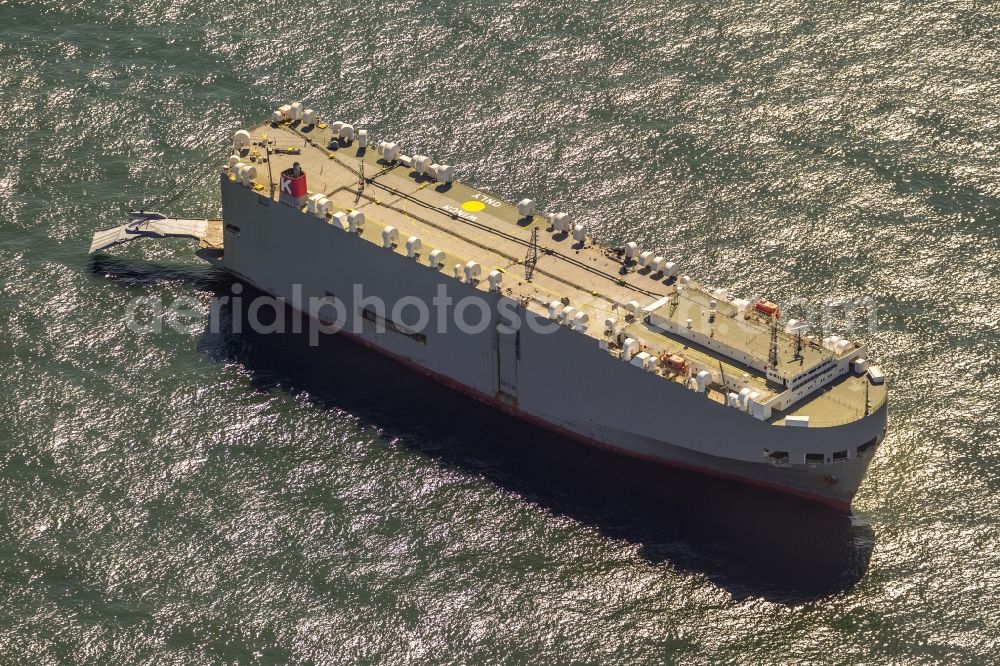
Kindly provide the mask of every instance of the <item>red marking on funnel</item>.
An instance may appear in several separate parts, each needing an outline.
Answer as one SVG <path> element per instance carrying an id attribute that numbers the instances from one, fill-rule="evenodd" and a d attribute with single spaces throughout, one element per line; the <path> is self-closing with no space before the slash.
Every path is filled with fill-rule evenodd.
<path id="1" fill-rule="evenodd" d="M 300 176 L 293 176 L 293 169 L 287 169 L 281 173 L 280 184 L 280 191 L 283 193 L 293 197 L 301 197 L 307 195 L 306 174 L 300 171 Z"/>

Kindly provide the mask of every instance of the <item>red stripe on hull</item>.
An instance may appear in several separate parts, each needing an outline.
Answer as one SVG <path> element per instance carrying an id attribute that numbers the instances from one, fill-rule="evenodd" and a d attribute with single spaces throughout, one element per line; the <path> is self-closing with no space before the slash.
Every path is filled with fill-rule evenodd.
<path id="1" fill-rule="evenodd" d="M 405 357 L 385 349 L 345 330 L 341 330 L 340 333 L 350 340 L 396 361 L 448 387 L 523 421 L 594 448 L 658 464 L 667 467 L 682 470 L 766 489 L 825 505 L 842 513 L 851 514 L 851 503 L 736 474 L 664 459 L 613 446 L 563 428 L 525 412 L 443 375 L 426 368 Z"/>
<path id="2" fill-rule="evenodd" d="M 394 360 L 444 385 L 527 423 L 531 424 L 591 447 L 668 467 L 761 488 L 825 505 L 841 513 L 851 514 L 851 503 L 741 475 L 669 460 L 616 447 L 563 428 L 525 412 L 414 362 L 408 358 L 385 349 L 351 332 L 341 329 L 338 333 L 343 334 L 345 338 Z M 311 315 L 289 303 L 289 307 L 303 316 L 312 319 Z M 253 280 L 228 269 L 239 278 L 253 284 Z"/>

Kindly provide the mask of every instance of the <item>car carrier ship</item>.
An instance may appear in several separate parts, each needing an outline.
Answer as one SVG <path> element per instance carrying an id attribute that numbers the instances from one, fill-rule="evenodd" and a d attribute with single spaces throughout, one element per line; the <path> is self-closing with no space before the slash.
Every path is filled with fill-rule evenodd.
<path id="1" fill-rule="evenodd" d="M 502 411 L 593 446 L 671 466 L 754 484 L 817 501 L 846 512 L 886 431 L 887 390 L 882 372 L 868 362 L 864 344 L 832 335 L 820 339 L 806 334 L 798 321 L 782 321 L 778 306 L 766 300 L 734 298 L 725 288 L 709 287 L 686 275 L 668 255 L 629 242 L 615 248 L 604 247 L 565 212 L 544 212 L 529 198 L 512 205 L 455 179 L 454 168 L 421 154 L 405 154 L 397 142 L 369 140 L 368 132 L 343 121 L 327 121 L 300 102 L 280 106 L 266 122 L 235 132 L 232 157 L 220 169 L 222 219 L 182 220 L 155 213 L 133 213 L 127 224 L 94 234 L 91 253 L 137 237 L 189 236 L 200 241 L 199 256 L 248 283 L 305 311 L 308 298 L 337 299 L 362 325 L 342 328 L 343 334 Z M 476 296 L 486 327 L 418 326 L 395 305 L 416 300 L 430 304 L 443 288 L 453 300 Z M 356 284 L 386 304 L 381 310 L 356 297 Z"/>

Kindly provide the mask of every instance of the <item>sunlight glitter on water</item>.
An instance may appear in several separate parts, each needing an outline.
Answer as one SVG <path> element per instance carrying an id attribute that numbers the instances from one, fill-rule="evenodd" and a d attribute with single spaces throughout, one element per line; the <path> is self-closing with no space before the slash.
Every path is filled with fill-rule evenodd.
<path id="1" fill-rule="evenodd" d="M 1000 253 L 996 222 L 1000 211 L 996 7 L 941 3 L 705 5 L 694 3 L 349 3 L 304 12 L 286 3 L 233 6 L 193 2 L 64 3 L 0 3 L 0 127 L 6 142 L 0 178 L 0 382 L 0 507 L 10 535 L 0 542 L 0 578 L 14 622 L 0 622 L 0 652 L 32 663 L 449 661 L 756 662 L 988 661 L 996 651 L 997 603 L 998 320 L 989 293 Z M 313 106 L 457 164 L 462 178 L 509 201 L 529 196 L 578 216 L 607 244 L 633 240 L 661 249 L 705 281 L 781 300 L 876 299 L 878 328 L 865 338 L 893 382 L 889 433 L 856 500 L 858 517 L 842 521 L 750 492 L 603 457 L 512 424 L 344 343 L 332 342 L 316 358 L 302 341 L 169 332 L 150 340 L 130 337 L 120 316 L 133 295 L 209 298 L 227 285 L 181 242 L 130 248 L 94 267 L 84 254 L 92 231 L 117 223 L 129 205 L 148 200 L 227 145 L 232 130 L 264 116 L 279 101 L 305 97 Z M 202 216 L 218 214 L 218 192 L 208 177 L 170 212 Z"/>

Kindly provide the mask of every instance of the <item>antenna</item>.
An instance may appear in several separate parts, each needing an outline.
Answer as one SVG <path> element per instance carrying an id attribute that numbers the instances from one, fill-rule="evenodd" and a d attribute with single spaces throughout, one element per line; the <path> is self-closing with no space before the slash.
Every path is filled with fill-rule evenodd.
<path id="1" fill-rule="evenodd" d="M 802 366 L 805 357 L 802 355 L 803 345 L 802 336 L 804 330 L 809 326 L 804 322 L 800 323 L 788 331 L 795 334 L 795 354 L 792 360 L 798 360 Z"/>
<path id="2" fill-rule="evenodd" d="M 771 326 L 770 337 L 769 366 L 776 371 L 778 363 L 778 346 L 777 342 L 778 332 L 778 320 L 776 316 L 772 315 L 770 319 Z"/>
<path id="3" fill-rule="evenodd" d="M 536 225 L 532 230 L 530 245 L 525 258 L 525 277 L 526 281 L 530 282 L 538 260 L 538 229 Z"/>

